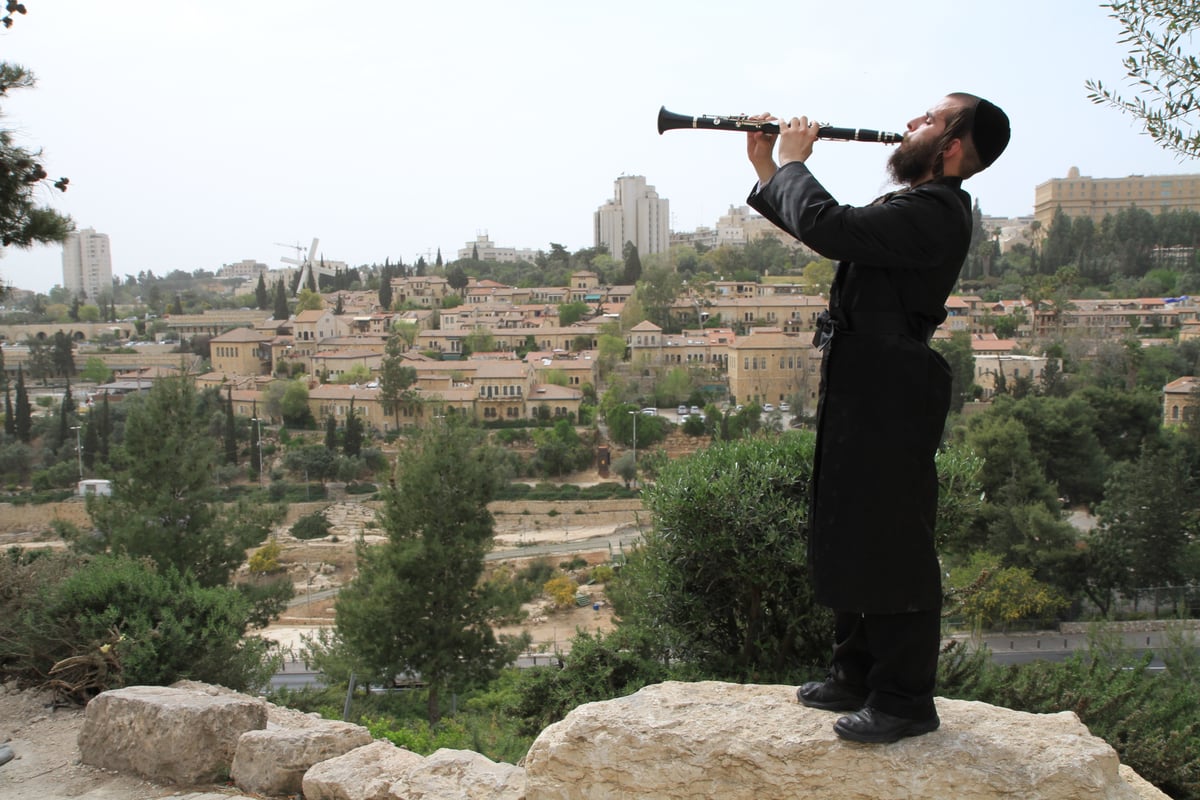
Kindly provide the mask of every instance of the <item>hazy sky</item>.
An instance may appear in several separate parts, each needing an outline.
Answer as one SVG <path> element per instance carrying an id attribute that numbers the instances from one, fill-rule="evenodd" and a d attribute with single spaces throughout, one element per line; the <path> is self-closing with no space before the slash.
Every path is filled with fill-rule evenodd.
<path id="1" fill-rule="evenodd" d="M 66 195 L 47 189 L 44 198 L 77 222 L 111 236 L 114 275 L 208 269 L 249 258 L 277 267 L 296 251 L 278 245 L 320 241 L 319 254 L 354 265 L 442 253 L 447 261 L 480 233 L 502 246 L 541 249 L 556 241 L 572 251 L 593 245 L 593 211 L 611 197 L 617 176 L 642 174 L 669 203 L 674 230 L 710 225 L 732 205 L 742 205 L 753 180 L 741 134 L 655 130 L 659 106 L 685 114 L 802 113 L 828 124 L 898 131 L 950 90 L 979 93 L 1006 109 L 1013 122 L 1013 143 L 995 167 L 965 183 L 987 215 L 1031 214 L 1035 186 L 1078 166 L 1084 176 L 1107 177 L 1200 171 L 1155 146 L 1127 117 L 1086 100 L 1086 78 L 1124 85 L 1118 25 L 1098 3 L 1081 0 L 1016 0 L 1001 4 L 959 0 L 788 2 L 628 1 L 395 2 L 275 0 L 217 3 L 194 0 L 24 0 L 30 11 L 0 36 L 0 58 L 33 69 L 40 85 L 0 100 L 5 124 L 29 147 L 41 147 L 50 177 L 70 176 Z M 883 144 L 820 142 L 809 164 L 839 201 L 860 204 L 885 191 Z M 5 251 L 0 276 L 20 288 L 44 291 L 62 282 L 60 247 Z"/>

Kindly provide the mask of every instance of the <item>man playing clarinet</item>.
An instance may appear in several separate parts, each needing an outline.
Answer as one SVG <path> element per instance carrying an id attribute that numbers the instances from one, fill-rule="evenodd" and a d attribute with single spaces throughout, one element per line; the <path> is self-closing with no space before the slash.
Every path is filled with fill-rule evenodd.
<path id="1" fill-rule="evenodd" d="M 823 349 L 808 534 L 808 559 L 817 600 L 835 611 L 835 640 L 827 679 L 801 685 L 796 696 L 806 706 L 845 713 L 833 724 L 837 736 L 857 742 L 886 743 L 938 729 L 934 690 L 940 639 L 941 579 L 934 541 L 938 486 L 934 460 L 950 404 L 950 365 L 928 345 L 933 331 L 946 317 L 945 303 L 968 253 L 973 227 L 971 199 L 961 187 L 963 180 L 990 166 L 1008 146 L 1010 121 L 1000 108 L 968 93 L 954 93 L 908 123 L 906 135 L 887 163 L 891 177 L 903 188 L 860 208 L 839 204 L 813 175 L 807 164 L 820 128 L 803 117 L 779 121 L 780 133 L 749 132 L 748 154 L 759 180 L 747 202 L 762 215 L 818 253 L 838 262 L 827 311 L 821 315 L 814 343 Z M 772 155 L 779 139 L 778 166 Z"/>

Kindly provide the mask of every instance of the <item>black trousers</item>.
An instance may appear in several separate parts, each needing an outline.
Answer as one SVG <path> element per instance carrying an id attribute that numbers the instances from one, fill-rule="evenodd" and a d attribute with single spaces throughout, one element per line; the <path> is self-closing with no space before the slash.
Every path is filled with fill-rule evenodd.
<path id="1" fill-rule="evenodd" d="M 869 614 L 835 611 L 835 641 L 830 677 L 867 693 L 867 705 L 889 714 L 910 719 L 928 719 L 936 714 L 933 699 L 941 637 L 941 622 L 939 609 L 895 614 Z"/>

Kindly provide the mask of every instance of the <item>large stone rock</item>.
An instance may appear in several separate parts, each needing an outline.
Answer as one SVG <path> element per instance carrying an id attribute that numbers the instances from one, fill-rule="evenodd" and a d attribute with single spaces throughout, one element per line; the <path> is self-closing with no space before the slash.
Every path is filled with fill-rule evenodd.
<path id="1" fill-rule="evenodd" d="M 239 739 L 230 775 L 238 787 L 245 791 L 267 795 L 295 794 L 301 791 L 304 775 L 315 764 L 340 756 L 372 742 L 372 737 L 365 727 L 345 722 L 324 720 L 290 712 L 287 726 L 269 723 L 267 729 L 244 732 Z"/>
<path id="2" fill-rule="evenodd" d="M 316 765 L 303 776 L 303 792 L 306 800 L 522 800 L 525 796 L 525 771 L 515 765 L 494 762 L 475 752 L 441 749 L 426 758 L 381 740 Z"/>
<path id="3" fill-rule="evenodd" d="M 805 708 L 794 700 L 795 687 L 673 682 L 647 687 L 629 697 L 581 706 L 541 733 L 526 756 L 527 800 L 603 800 L 621 798 L 760 800 L 771 798 L 828 797 L 840 800 L 920 799 L 982 800 L 1005 797 L 1040 800 L 1147 800 L 1144 787 L 1134 788 L 1119 775 L 1117 754 L 1108 744 L 1091 734 L 1072 712 L 1039 715 L 1007 710 L 982 703 L 937 699 L 942 725 L 938 731 L 890 745 L 863 745 L 841 741 L 831 730 L 837 714 Z"/>
<path id="4" fill-rule="evenodd" d="M 84 763 L 126 773 L 131 773 L 158 782 L 189 784 L 217 782 L 227 776 L 236 751 L 238 740 L 245 732 L 264 728 L 267 720 L 267 707 L 264 701 L 226 691 L 209 693 L 184 688 L 136 686 L 104 692 L 92 699 L 86 708 L 84 724 L 78 738 L 81 759 Z"/>
<path id="5" fill-rule="evenodd" d="M 394 745 L 387 741 L 376 741 L 345 754 L 314 765 L 303 776 L 302 788 L 305 800 L 389 800 L 391 784 L 425 760 L 422 756 Z"/>
<path id="6" fill-rule="evenodd" d="M 524 800 L 526 793 L 525 770 L 510 764 L 493 762 L 481 754 L 471 751 L 440 749 L 424 759 L 396 781 L 390 788 L 389 800 Z"/>

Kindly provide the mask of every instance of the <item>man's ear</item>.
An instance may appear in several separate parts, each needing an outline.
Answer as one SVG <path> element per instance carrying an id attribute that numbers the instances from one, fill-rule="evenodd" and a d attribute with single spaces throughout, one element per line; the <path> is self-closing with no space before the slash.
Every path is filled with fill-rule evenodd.
<path id="1" fill-rule="evenodd" d="M 966 158 L 966 154 L 963 140 L 960 138 L 952 138 L 945 146 L 941 152 L 943 166 L 946 174 L 962 175 L 961 171 L 963 163 Z"/>

